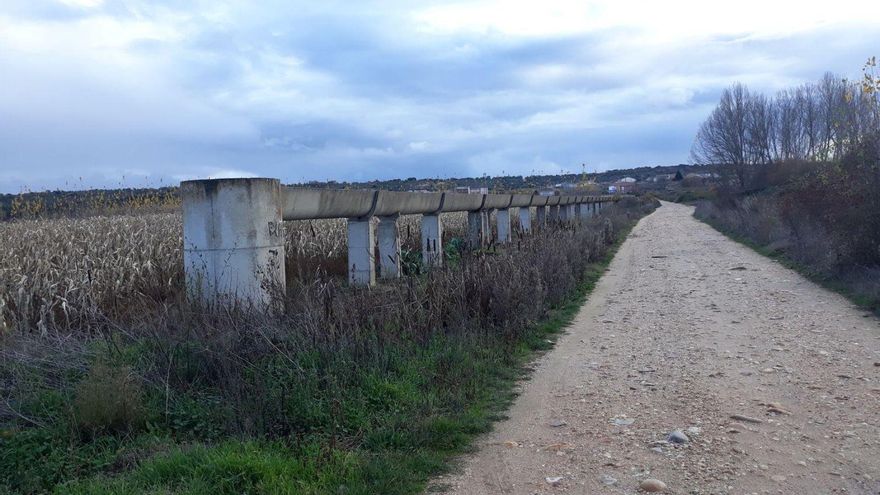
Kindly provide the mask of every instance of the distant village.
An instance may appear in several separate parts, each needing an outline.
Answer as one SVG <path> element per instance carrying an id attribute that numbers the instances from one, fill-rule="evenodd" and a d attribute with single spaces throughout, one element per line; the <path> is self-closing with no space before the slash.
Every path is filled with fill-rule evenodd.
<path id="1" fill-rule="evenodd" d="M 665 172 L 646 176 L 641 174 L 641 179 L 627 175 L 620 177 L 607 178 L 600 180 L 596 177 L 581 177 L 584 180 L 559 182 L 533 189 L 543 196 L 549 196 L 563 194 L 576 193 L 617 194 L 632 194 L 663 189 L 672 184 L 677 184 L 691 187 L 708 185 L 720 178 L 719 174 L 711 171 L 689 171 L 677 170 L 670 173 Z M 458 193 L 473 194 L 484 194 L 500 190 L 483 184 L 474 186 L 455 186 L 453 190 Z M 410 189 L 409 192 L 433 192 L 438 189 Z M 529 188 L 516 188 L 523 192 Z M 512 189 L 504 188 L 505 193 Z"/>

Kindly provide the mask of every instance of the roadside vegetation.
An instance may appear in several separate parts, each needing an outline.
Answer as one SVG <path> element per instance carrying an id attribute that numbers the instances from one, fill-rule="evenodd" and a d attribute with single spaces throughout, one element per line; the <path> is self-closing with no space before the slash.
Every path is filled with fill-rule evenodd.
<path id="1" fill-rule="evenodd" d="M 873 57 L 865 66 L 862 80 L 851 82 L 828 74 L 819 82 L 780 92 L 773 98 L 751 92 L 745 86 L 737 85 L 724 92 L 719 105 L 699 130 L 693 152 L 696 161 L 716 164 L 723 177 L 708 197 L 696 202 L 696 216 L 735 238 L 779 259 L 813 279 L 848 296 L 857 304 L 880 313 L 880 139 L 880 82 L 874 72 L 876 63 Z"/>
<path id="2" fill-rule="evenodd" d="M 410 275 L 369 289 L 346 286 L 337 271 L 345 266 L 344 236 L 333 222 L 288 224 L 288 289 L 283 316 L 237 308 L 219 311 L 190 305 L 182 297 L 179 217 L 167 214 L 76 219 L 20 221 L 1 225 L 3 237 L 21 249 L 3 253 L 0 291 L 4 326 L 0 346 L 0 493 L 128 494 L 155 493 L 401 494 L 422 491 L 429 477 L 447 469 L 451 457 L 467 450 L 475 435 L 487 431 L 513 397 L 513 384 L 535 352 L 547 349 L 602 272 L 615 249 L 636 220 L 656 207 L 656 201 L 627 198 L 584 225 L 553 227 L 474 254 L 460 249 L 463 226 L 449 228 L 445 267 L 425 272 L 418 269 L 417 240 L 409 240 Z"/>

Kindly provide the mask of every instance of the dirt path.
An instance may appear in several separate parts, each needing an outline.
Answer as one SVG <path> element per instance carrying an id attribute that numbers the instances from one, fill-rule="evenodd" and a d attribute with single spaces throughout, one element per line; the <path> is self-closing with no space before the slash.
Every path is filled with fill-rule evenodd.
<path id="1" fill-rule="evenodd" d="M 652 477 L 667 483 L 666 494 L 751 493 L 880 493 L 880 323 L 842 298 L 811 283 L 795 273 L 730 240 L 691 217 L 692 208 L 668 203 L 638 224 L 589 300 L 554 350 L 537 361 L 536 370 L 505 420 L 480 442 L 477 453 L 463 460 L 462 472 L 436 480 L 433 485 L 461 495 L 570 493 L 574 494 L 639 493 L 639 482 Z M 667 434 L 678 428 L 690 438 L 687 444 L 666 443 Z M 732 415 L 746 416 L 760 422 L 732 419 Z"/>

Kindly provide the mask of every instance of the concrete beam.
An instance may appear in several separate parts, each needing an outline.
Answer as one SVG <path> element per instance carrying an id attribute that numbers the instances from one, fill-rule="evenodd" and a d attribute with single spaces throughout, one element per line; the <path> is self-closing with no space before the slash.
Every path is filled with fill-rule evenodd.
<path id="1" fill-rule="evenodd" d="M 348 244 L 348 263 L 349 283 L 356 285 L 374 285 L 376 281 L 375 268 L 375 232 L 370 217 L 365 218 L 349 218 L 347 222 Z"/>
<path id="2" fill-rule="evenodd" d="M 222 179 L 185 181 L 181 183 L 181 192 L 183 215 L 183 244 L 184 270 L 188 296 L 206 303 L 242 303 L 261 306 L 272 305 L 276 295 L 283 295 L 285 287 L 285 262 L 280 183 L 277 179 L 254 178 L 250 179 Z"/>
<path id="3" fill-rule="evenodd" d="M 522 232 L 527 234 L 531 232 L 532 227 L 531 208 L 527 206 L 519 207 L 519 227 Z M 538 208 L 541 209 L 541 207 Z"/>
<path id="4" fill-rule="evenodd" d="M 377 231 L 379 254 L 379 273 L 381 278 L 388 279 L 399 278 L 401 274 L 400 264 L 401 248 L 399 236 L 398 219 L 399 215 L 393 215 L 379 217 L 379 222 Z"/>
<path id="5" fill-rule="evenodd" d="M 507 243 L 511 241 L 511 227 L 510 208 L 502 208 L 497 211 L 496 222 L 497 226 L 498 238 L 498 243 Z"/>
<path id="6" fill-rule="evenodd" d="M 282 189 L 282 203 L 283 219 L 288 220 L 333 218 L 359 218 L 371 216 L 381 216 L 411 214 L 432 214 L 440 212 L 474 211 L 500 208 L 568 204 L 579 200 L 584 196 L 555 196 L 547 197 L 534 194 L 466 194 L 446 192 L 428 193 L 416 193 L 374 190 L 345 190 L 311 189 L 287 187 Z"/>
<path id="7" fill-rule="evenodd" d="M 426 267 L 437 267 L 442 265 L 443 259 L 442 234 L 442 223 L 439 215 L 423 215 L 421 226 L 422 256 L 423 262 Z"/>

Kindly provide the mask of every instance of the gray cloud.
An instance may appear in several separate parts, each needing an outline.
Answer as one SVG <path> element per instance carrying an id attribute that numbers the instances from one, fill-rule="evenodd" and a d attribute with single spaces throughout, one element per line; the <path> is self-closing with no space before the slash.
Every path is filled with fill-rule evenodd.
<path id="1" fill-rule="evenodd" d="M 12 0 L 0 8 L 0 73 L 5 75 L 0 108 L 0 192 L 60 187 L 118 185 L 124 176 L 135 184 L 239 173 L 279 177 L 288 182 L 315 179 L 363 180 L 407 176 L 456 176 L 509 173 L 522 174 L 580 170 L 581 163 L 600 169 L 685 162 L 695 130 L 724 86 L 739 80 L 766 92 L 817 78 L 826 70 L 857 76 L 862 62 L 875 50 L 876 30 L 856 21 L 787 33 L 721 32 L 713 35 L 652 37 L 634 26 L 602 26 L 571 32 L 515 35 L 494 28 L 439 31 L 424 28 L 411 13 L 423 4 L 385 2 L 374 4 L 261 2 L 259 7 L 235 2 L 99 2 L 48 3 Z"/>

